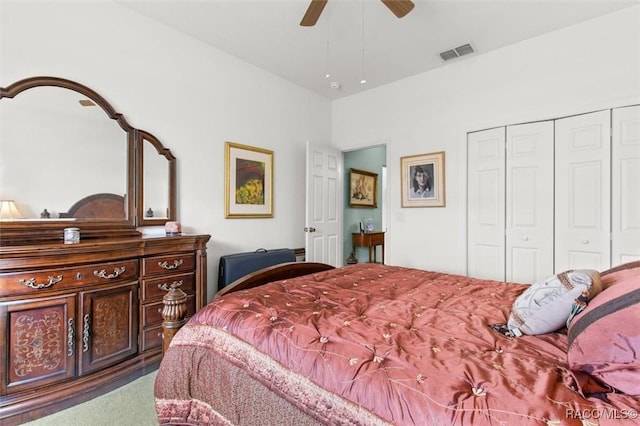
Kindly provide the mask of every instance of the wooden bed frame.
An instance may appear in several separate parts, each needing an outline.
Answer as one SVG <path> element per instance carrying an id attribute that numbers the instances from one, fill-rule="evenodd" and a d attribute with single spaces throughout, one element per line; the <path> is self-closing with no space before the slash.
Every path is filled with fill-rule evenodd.
<path id="1" fill-rule="evenodd" d="M 289 262 L 268 267 L 242 277 L 222 289 L 214 295 L 214 298 L 219 298 L 229 293 L 253 288 L 274 281 L 293 278 L 300 276 L 326 271 L 335 268 L 328 264 L 313 262 Z M 163 298 L 162 322 L 163 344 L 163 354 L 168 347 L 173 337 L 182 326 L 186 323 L 187 303 L 187 295 L 179 288 L 171 288 Z"/>
<path id="2" fill-rule="evenodd" d="M 68 212 L 60 212 L 60 218 L 97 218 L 126 219 L 125 202 L 125 198 L 120 195 L 108 193 L 99 193 L 90 195 L 79 200 L 71 206 Z"/>

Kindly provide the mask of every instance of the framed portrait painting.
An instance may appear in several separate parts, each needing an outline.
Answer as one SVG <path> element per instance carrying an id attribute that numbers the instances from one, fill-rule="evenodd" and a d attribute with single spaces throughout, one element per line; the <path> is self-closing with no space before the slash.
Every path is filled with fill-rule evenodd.
<path id="1" fill-rule="evenodd" d="M 401 207 L 445 207 L 445 154 L 442 150 L 441 152 L 432 153 L 401 157 Z"/>
<path id="2" fill-rule="evenodd" d="M 377 174 L 375 173 L 354 169 L 350 169 L 349 202 L 349 207 L 360 207 L 377 208 Z"/>
<path id="3" fill-rule="evenodd" d="M 273 218 L 273 151 L 230 142 L 225 142 L 225 218 Z"/>

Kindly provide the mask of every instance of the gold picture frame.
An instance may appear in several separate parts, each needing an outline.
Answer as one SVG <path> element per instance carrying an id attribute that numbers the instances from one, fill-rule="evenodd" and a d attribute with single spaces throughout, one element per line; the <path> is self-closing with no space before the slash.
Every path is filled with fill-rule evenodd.
<path id="1" fill-rule="evenodd" d="M 401 208 L 422 207 L 446 207 L 445 190 L 445 151 L 401 157 Z"/>
<path id="2" fill-rule="evenodd" d="M 350 169 L 349 202 L 349 207 L 377 208 L 377 174 L 371 172 L 354 169 Z"/>
<path id="3" fill-rule="evenodd" d="M 225 142 L 225 218 L 273 218 L 273 151 L 232 142 Z"/>

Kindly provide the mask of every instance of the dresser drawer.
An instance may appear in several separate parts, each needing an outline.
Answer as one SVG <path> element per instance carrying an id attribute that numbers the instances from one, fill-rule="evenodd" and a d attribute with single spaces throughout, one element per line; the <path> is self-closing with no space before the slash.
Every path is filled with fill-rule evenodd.
<path id="1" fill-rule="evenodd" d="M 186 274 L 177 274 L 148 279 L 143 279 L 142 284 L 142 302 L 149 301 L 155 299 L 161 299 L 167 292 L 171 288 L 179 288 L 186 293 L 194 292 L 194 273 L 188 273 Z"/>
<path id="2" fill-rule="evenodd" d="M 371 245 L 383 245 L 384 243 L 384 233 L 375 233 L 370 236 Z"/>
<path id="3" fill-rule="evenodd" d="M 162 316 L 161 314 L 164 306 L 161 300 L 147 305 L 143 305 L 142 314 L 142 323 L 143 327 L 147 327 L 156 325 L 162 323 Z M 191 293 L 187 298 L 187 309 L 186 318 L 191 317 L 195 312 L 195 296 Z"/>
<path id="4" fill-rule="evenodd" d="M 44 291 L 65 289 L 82 286 L 130 280 L 138 281 L 138 260 L 133 260 L 121 261 L 61 268 L 56 268 L 4 274 L 0 277 L 0 297 L 12 295 L 31 294 Z"/>
<path id="5" fill-rule="evenodd" d="M 173 255 L 149 257 L 143 259 L 143 276 L 147 276 L 168 273 L 190 272 L 194 270 L 195 266 L 195 255 L 192 253 L 178 253 Z"/>
<path id="6" fill-rule="evenodd" d="M 144 330 L 142 334 L 141 345 L 141 351 L 143 351 L 155 348 L 161 347 L 163 339 L 162 336 L 162 328 L 159 324 L 158 326 Z"/>

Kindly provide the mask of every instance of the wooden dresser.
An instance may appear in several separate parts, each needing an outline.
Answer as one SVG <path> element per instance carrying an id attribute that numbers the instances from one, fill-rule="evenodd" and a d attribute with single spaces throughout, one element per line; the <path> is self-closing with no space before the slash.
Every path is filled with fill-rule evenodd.
<path id="1" fill-rule="evenodd" d="M 171 289 L 181 289 L 187 296 L 187 317 L 206 304 L 206 246 L 210 235 L 181 235 L 150 237 L 119 237 L 88 239 L 77 244 L 66 245 L 61 242 L 0 247 L 0 378 L 0 424 L 15 424 L 34 419 L 89 399 L 122 385 L 155 369 L 161 360 L 163 343 L 162 322 L 163 296 Z"/>

